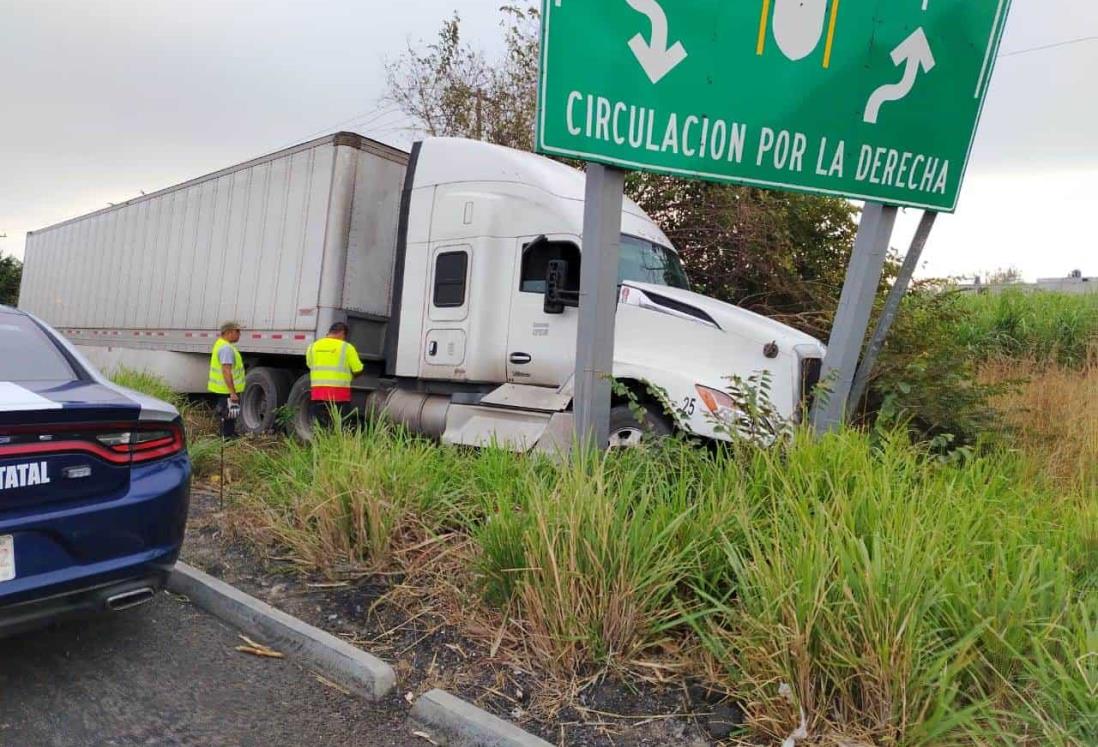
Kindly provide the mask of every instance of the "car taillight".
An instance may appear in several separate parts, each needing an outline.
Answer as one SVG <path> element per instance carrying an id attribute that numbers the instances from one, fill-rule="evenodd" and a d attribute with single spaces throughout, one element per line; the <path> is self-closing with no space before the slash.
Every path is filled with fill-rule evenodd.
<path id="1" fill-rule="evenodd" d="M 137 432 L 132 447 L 133 462 L 145 462 L 177 454 L 185 449 L 185 441 L 182 427 L 174 424 L 163 429 Z"/>
<path id="2" fill-rule="evenodd" d="M 22 426 L 4 429 L 0 434 L 0 459 L 37 455 L 41 456 L 69 453 L 82 453 L 92 455 L 117 466 L 147 462 L 175 455 L 183 451 L 186 445 L 182 424 L 175 422 L 143 425 L 119 424 L 104 426 L 96 424 L 81 424 L 54 426 Z"/>
<path id="3" fill-rule="evenodd" d="M 114 431 L 97 434 L 95 439 L 115 453 L 129 455 L 133 462 L 147 462 L 173 455 L 183 451 L 185 444 L 182 427 L 174 423 L 156 427 L 121 431 Z"/>
<path id="4" fill-rule="evenodd" d="M 100 434 L 96 435 L 96 440 L 102 444 L 122 453 L 127 452 L 131 437 L 131 433 L 127 430 L 122 432 L 117 432 Z"/>

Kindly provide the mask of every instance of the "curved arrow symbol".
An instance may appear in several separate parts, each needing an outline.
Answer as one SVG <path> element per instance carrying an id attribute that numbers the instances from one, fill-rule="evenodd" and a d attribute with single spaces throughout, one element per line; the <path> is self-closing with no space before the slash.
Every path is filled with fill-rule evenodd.
<path id="1" fill-rule="evenodd" d="M 652 83 L 656 84 L 687 57 L 687 52 L 679 41 L 668 49 L 668 23 L 665 11 L 656 0 L 625 0 L 630 7 L 648 17 L 652 27 L 651 43 L 647 42 L 642 34 L 638 34 L 630 40 L 629 46 Z"/>
<path id="2" fill-rule="evenodd" d="M 877 124 L 881 107 L 888 102 L 901 100 L 909 94 L 915 85 L 920 70 L 928 73 L 934 68 L 936 63 L 924 30 L 920 27 L 890 54 L 896 66 L 906 63 L 903 77 L 899 83 L 882 85 L 869 98 L 864 116 L 864 122 L 872 124 Z"/>

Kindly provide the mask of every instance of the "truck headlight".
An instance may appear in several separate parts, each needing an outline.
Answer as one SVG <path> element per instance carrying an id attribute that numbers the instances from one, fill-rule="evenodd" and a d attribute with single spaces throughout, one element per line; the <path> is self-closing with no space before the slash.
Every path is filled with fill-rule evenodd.
<path id="1" fill-rule="evenodd" d="M 699 384 L 696 388 L 697 393 L 705 406 L 711 414 L 725 420 L 730 419 L 734 414 L 736 410 L 734 401 L 730 395 L 722 391 L 703 386 Z"/>

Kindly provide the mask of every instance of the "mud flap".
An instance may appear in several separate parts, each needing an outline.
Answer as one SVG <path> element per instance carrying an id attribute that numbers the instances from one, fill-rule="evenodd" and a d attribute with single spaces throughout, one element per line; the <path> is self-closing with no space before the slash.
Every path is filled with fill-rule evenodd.
<path id="1" fill-rule="evenodd" d="M 575 442 L 574 421 L 574 414 L 570 411 L 555 413 L 552 417 L 542 436 L 533 450 L 537 453 L 543 453 L 556 458 L 563 458 L 569 455 Z"/>
<path id="2" fill-rule="evenodd" d="M 518 452 L 528 452 L 538 443 L 553 417 L 551 413 L 456 404 L 450 406 L 447 416 L 447 427 L 441 438 L 444 443 L 481 447 L 494 446 Z"/>

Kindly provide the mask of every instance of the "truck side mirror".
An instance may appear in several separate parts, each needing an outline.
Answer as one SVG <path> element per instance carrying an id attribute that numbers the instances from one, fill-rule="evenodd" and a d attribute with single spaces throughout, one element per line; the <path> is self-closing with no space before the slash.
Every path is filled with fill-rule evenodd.
<path id="1" fill-rule="evenodd" d="M 579 304 L 579 291 L 565 290 L 566 280 L 568 276 L 568 264 L 566 260 L 557 259 L 548 261 L 546 280 L 546 289 L 543 309 L 545 314 L 562 314 L 566 307 L 578 308 Z"/>

